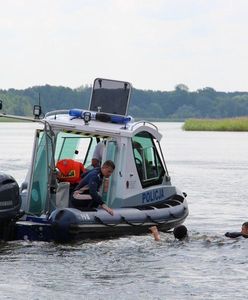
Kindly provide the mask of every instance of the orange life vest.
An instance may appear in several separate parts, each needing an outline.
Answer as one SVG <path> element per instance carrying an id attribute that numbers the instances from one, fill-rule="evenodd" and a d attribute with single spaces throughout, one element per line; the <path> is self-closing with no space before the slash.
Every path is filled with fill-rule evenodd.
<path id="1" fill-rule="evenodd" d="M 58 179 L 63 182 L 69 182 L 73 184 L 78 183 L 80 183 L 79 182 L 81 178 L 81 174 L 85 172 L 86 170 L 83 164 L 77 161 L 70 159 L 63 159 L 59 161 L 58 161 L 56 165 L 57 168 L 59 169 L 60 173 L 58 176 Z"/>

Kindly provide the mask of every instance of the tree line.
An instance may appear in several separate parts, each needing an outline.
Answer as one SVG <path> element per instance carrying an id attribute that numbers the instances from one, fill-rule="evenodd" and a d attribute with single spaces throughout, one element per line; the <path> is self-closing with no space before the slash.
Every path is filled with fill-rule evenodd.
<path id="1" fill-rule="evenodd" d="M 220 92 L 208 87 L 191 92 L 184 84 L 178 84 L 173 91 L 160 91 L 133 89 L 129 107 L 129 114 L 138 119 L 169 120 L 184 120 L 190 118 L 220 118 L 244 116 L 248 115 L 248 92 Z M 88 109 L 91 92 L 91 86 L 85 86 L 75 89 L 59 86 L 44 85 L 46 86 L 36 86 L 21 90 L 14 89 L 0 90 L 0 99 L 3 103 L 3 112 L 11 114 L 24 115 L 31 116 L 33 109 L 33 105 L 39 103 L 39 97 L 43 113 L 54 110 L 75 108 Z"/>

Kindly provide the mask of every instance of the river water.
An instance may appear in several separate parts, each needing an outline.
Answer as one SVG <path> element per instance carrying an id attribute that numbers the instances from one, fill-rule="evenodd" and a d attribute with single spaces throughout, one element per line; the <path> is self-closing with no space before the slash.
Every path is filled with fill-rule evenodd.
<path id="1" fill-rule="evenodd" d="M 244 221 L 248 220 L 247 202 L 248 170 L 248 133 L 226 132 L 186 132 L 181 129 L 182 123 L 156 123 L 163 135 L 162 146 L 170 175 L 174 184 L 187 193 L 190 214 L 185 223 L 189 231 L 189 242 L 176 241 L 170 233 L 161 233 L 161 242 L 155 242 L 150 234 L 139 236 L 123 237 L 111 240 L 81 242 L 76 244 L 62 245 L 51 243 L 20 241 L 0 243 L 0 299 L 148 299 L 247 299 L 246 291 L 248 272 L 248 239 L 229 239 L 224 236 L 225 231 L 238 231 Z M 34 124 L 16 123 L 0 123 L 0 171 L 7 172 L 12 175 L 21 183 L 25 175 L 31 158 Z"/>

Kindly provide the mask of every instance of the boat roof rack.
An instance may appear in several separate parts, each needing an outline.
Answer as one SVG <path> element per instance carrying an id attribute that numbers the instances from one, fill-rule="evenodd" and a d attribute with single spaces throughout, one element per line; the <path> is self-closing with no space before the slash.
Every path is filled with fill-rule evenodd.
<path id="1" fill-rule="evenodd" d="M 141 121 L 136 122 L 132 125 L 130 129 L 131 131 L 134 130 L 135 127 L 142 124 L 143 126 L 147 125 L 145 126 L 149 126 L 154 129 L 154 127 L 157 132 L 159 131 L 157 126 L 151 122 L 143 120 L 139 120 Z"/>
<path id="2" fill-rule="evenodd" d="M 55 111 L 51 111 L 45 114 L 45 118 L 50 116 L 54 116 L 56 120 L 56 116 L 58 115 L 69 114 L 69 110 L 53 110 Z"/>
<path id="3" fill-rule="evenodd" d="M 110 79 L 96 78 L 94 81 L 91 98 L 89 106 L 90 111 L 112 114 L 124 116 L 127 116 L 128 109 L 131 91 L 132 86 L 129 82 L 123 81 L 112 80 Z"/>

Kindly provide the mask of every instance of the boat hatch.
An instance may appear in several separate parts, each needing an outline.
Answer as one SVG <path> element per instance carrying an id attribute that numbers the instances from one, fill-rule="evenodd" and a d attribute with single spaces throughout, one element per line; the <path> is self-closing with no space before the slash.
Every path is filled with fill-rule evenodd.
<path id="1" fill-rule="evenodd" d="M 120 115 L 126 116 L 127 114 L 130 96 L 131 90 L 131 84 L 127 82 L 105 79 L 98 78 L 94 81 L 89 109 L 91 111 Z"/>

